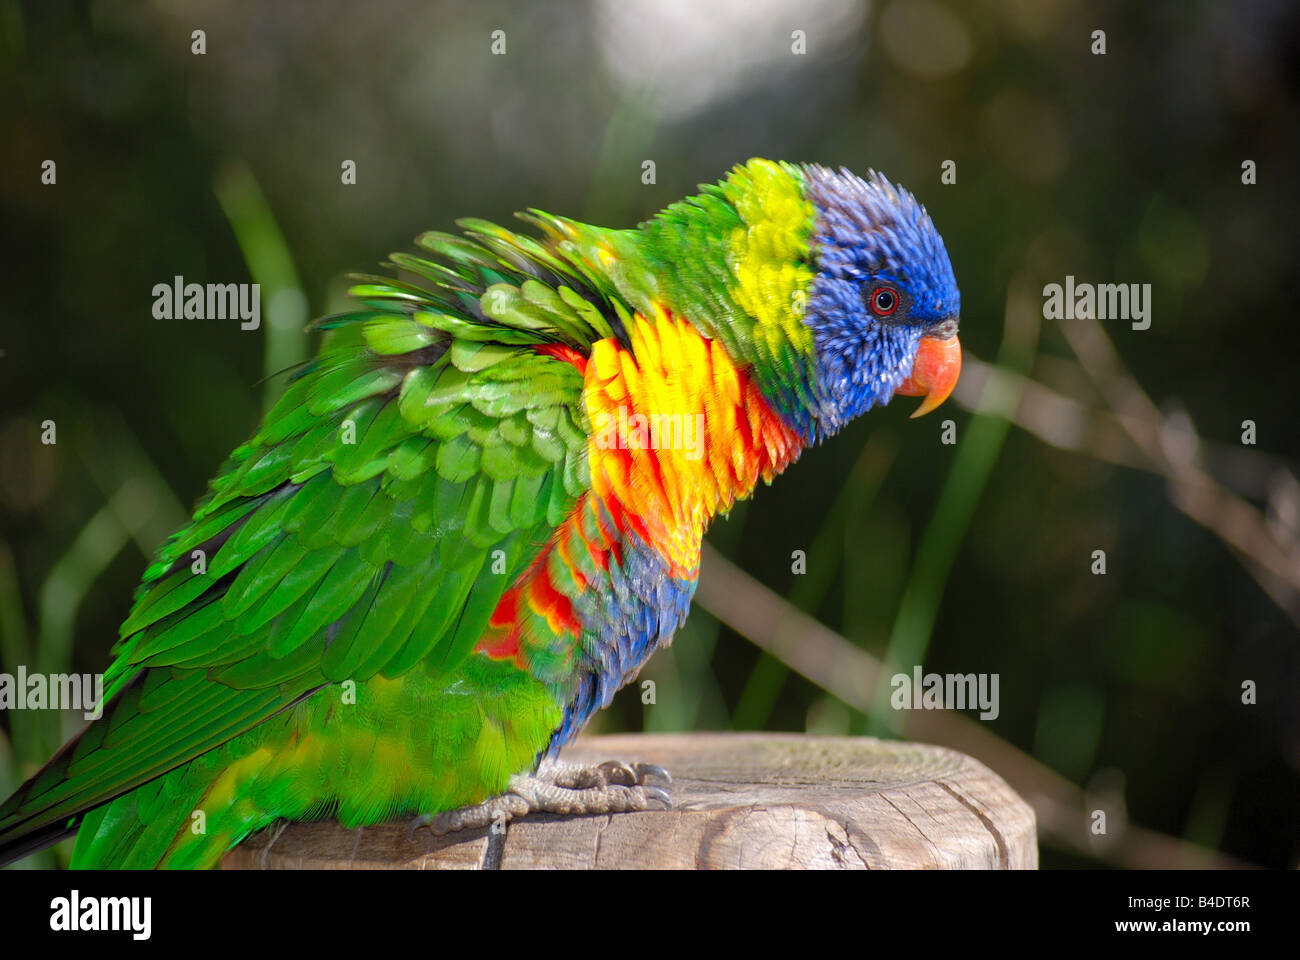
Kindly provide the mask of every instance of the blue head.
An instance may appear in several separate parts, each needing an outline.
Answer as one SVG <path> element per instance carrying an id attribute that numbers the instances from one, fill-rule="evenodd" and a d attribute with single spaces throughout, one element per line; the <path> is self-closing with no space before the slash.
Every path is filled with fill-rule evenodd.
<path id="1" fill-rule="evenodd" d="M 841 168 L 839 173 L 818 165 L 804 165 L 805 195 L 816 210 L 810 245 L 816 275 L 809 290 L 804 321 L 813 331 L 816 356 L 815 415 L 822 433 L 829 436 L 874 405 L 886 402 L 896 392 L 927 397 L 915 416 L 937 407 L 952 389 L 960 369 L 960 348 L 956 336 L 961 299 L 946 249 L 928 214 L 911 194 L 872 171 L 866 181 Z"/>

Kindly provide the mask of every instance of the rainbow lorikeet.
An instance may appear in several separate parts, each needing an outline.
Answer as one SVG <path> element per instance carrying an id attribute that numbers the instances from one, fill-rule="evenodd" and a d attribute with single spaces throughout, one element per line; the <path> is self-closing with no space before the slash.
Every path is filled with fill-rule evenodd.
<path id="1" fill-rule="evenodd" d="M 943 402 L 960 372 L 959 295 L 945 246 L 922 205 L 883 177 L 754 159 L 634 229 L 604 229 L 535 211 L 521 217 L 542 232 L 538 240 L 480 220 L 460 220 L 463 236 L 428 232 L 416 242 L 429 256 L 392 255 L 409 279 L 364 278 L 352 292 L 365 308 L 317 321 L 326 334 L 319 356 L 299 372 L 254 436 L 230 455 L 188 524 L 165 543 L 146 572 L 104 678 L 104 712 L 0 807 L 0 859 L 10 859 L 76 832 L 74 867 L 210 867 L 247 835 L 276 821 L 333 815 L 350 827 L 410 814 L 441 831 L 539 810 L 574 813 L 643 809 L 664 797 L 655 767 L 614 763 L 580 769 L 553 759 L 682 623 L 695 589 L 702 537 L 712 518 L 785 469 L 804 450 L 895 393 L 924 396 L 918 415 Z"/>

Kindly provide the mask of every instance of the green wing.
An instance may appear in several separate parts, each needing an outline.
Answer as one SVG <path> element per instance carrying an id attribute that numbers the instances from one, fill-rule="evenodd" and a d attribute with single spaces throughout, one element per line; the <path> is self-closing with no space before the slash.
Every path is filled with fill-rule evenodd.
<path id="1" fill-rule="evenodd" d="M 69 830 L 70 819 L 219 745 L 329 683 L 401 674 L 420 662 L 433 671 L 452 671 L 473 648 L 503 592 L 530 563 L 588 486 L 586 417 L 579 368 L 536 349 L 558 343 L 585 354 L 596 339 L 619 334 L 627 310 L 586 266 L 565 260 L 562 241 L 550 247 L 481 221 L 462 221 L 472 239 L 428 233 L 418 241 L 438 259 L 393 255 L 394 264 L 422 278 L 418 283 L 368 278 L 351 292 L 371 308 L 319 321 L 327 336 L 319 357 L 297 377 L 251 440 L 234 451 L 187 526 L 168 540 L 146 572 L 105 677 L 106 712 L 0 808 L 0 852 L 36 835 Z M 565 221 L 534 219 L 551 230 Z"/>

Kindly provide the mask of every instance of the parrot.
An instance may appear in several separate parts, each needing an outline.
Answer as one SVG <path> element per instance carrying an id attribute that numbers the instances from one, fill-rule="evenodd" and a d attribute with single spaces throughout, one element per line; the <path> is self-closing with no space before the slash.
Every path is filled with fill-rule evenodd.
<path id="1" fill-rule="evenodd" d="M 712 521 L 852 420 L 897 394 L 923 398 L 913 417 L 933 410 L 949 396 L 960 373 L 959 292 L 944 241 L 916 197 L 881 174 L 753 158 L 633 228 L 604 228 L 528 208 L 522 232 L 470 217 L 416 239 L 420 253 L 392 253 L 384 275 L 354 275 L 349 310 L 313 322 L 322 345 L 293 375 L 250 439 L 232 451 L 183 528 L 163 543 L 144 573 L 104 674 L 100 713 L 0 806 L 0 864 L 75 835 L 72 868 L 211 868 L 247 836 L 280 822 L 332 818 L 349 828 L 404 818 L 442 834 L 542 812 L 582 816 L 668 807 L 670 772 L 649 763 L 564 764 L 557 756 L 685 621 L 698 579 L 703 535 Z"/>

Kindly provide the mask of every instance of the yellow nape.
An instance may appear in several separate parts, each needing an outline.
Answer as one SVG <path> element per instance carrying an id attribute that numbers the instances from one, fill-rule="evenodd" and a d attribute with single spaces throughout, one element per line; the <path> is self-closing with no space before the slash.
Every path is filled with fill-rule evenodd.
<path id="1" fill-rule="evenodd" d="M 815 216 L 813 205 L 803 197 L 802 182 L 795 167 L 757 158 L 737 167 L 722 185 L 723 192 L 747 226 L 734 229 L 728 239 L 728 259 L 738 285 L 731 291 L 739 306 L 756 321 L 755 332 L 762 335 L 771 353 L 776 353 L 786 341 L 801 352 L 811 351 L 812 333 L 802 321 L 805 295 L 814 275 L 804 257 Z"/>

